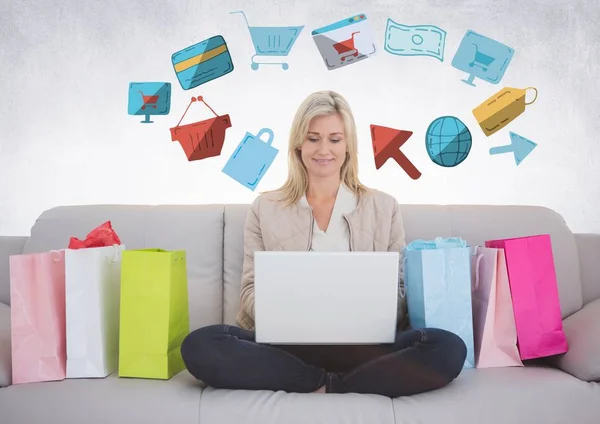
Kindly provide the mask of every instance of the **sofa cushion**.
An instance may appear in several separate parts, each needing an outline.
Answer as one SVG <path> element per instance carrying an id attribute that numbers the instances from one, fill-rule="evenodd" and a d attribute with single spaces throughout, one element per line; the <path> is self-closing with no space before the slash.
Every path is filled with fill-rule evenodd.
<path id="1" fill-rule="evenodd" d="M 4 387 L 10 385 L 12 380 L 11 344 L 10 323 L 10 307 L 0 302 L 0 387 Z"/>
<path id="2" fill-rule="evenodd" d="M 244 249 L 244 226 L 247 213 L 249 209 L 249 205 L 226 205 L 224 212 L 224 245 L 223 258 L 224 262 L 223 267 L 223 298 L 224 302 L 223 309 L 223 315 L 224 323 L 230 325 L 237 325 L 235 318 L 239 309 L 240 301 L 241 279 Z"/>
<path id="3" fill-rule="evenodd" d="M 570 348 L 566 354 L 554 356 L 558 367 L 584 381 L 593 381 L 600 382 L 600 298 L 585 305 L 581 310 L 570 316 L 564 322 L 564 331 Z"/>
<path id="4" fill-rule="evenodd" d="M 448 424 L 521 423 L 559 424 L 570 423 L 595 423 L 600 415 L 600 385 L 596 383 L 587 383 L 557 369 L 529 366 L 524 367 L 477 369 L 465 369 L 454 382 L 442 389 L 409 397 L 398 398 L 393 400 L 396 424 L 417 424 L 440 423 Z"/>
<path id="5" fill-rule="evenodd" d="M 95 424 L 138 424 L 161 423 L 198 424 L 200 396 L 203 389 L 186 370 L 167 380 L 153 380 L 118 378 L 115 374 L 103 379 L 70 379 L 58 382 L 33 383 L 14 385 L 0 390 L 0 421 L 5 424 L 41 423 L 52 424 L 78 423 Z"/>
<path id="6" fill-rule="evenodd" d="M 109 220 L 127 249 L 158 248 L 169 250 L 184 249 L 187 257 L 190 312 L 190 326 L 192 330 L 203 326 L 222 322 L 223 224 L 223 206 L 215 205 L 161 205 L 157 206 L 135 205 L 86 205 L 82 206 L 65 206 L 49 209 L 42 213 L 31 230 L 31 235 L 24 247 L 25 253 L 39 252 L 67 247 L 71 236 L 82 239 L 95 227 Z"/>
<path id="7" fill-rule="evenodd" d="M 210 424 L 214 423 L 225 424 L 297 424 L 316 423 L 339 424 L 367 423 L 372 424 L 394 424 L 394 416 L 390 399 L 382 396 L 354 394 L 304 394 L 283 392 L 215 389 L 208 386 L 203 392 L 200 409 L 200 423 Z"/>
<path id="8" fill-rule="evenodd" d="M 597 259 L 600 258 L 600 234 L 582 234 L 576 233 L 575 238 L 578 249 L 581 272 L 583 299 L 584 303 L 588 303 L 592 301 L 600 298 L 600 261 Z"/>

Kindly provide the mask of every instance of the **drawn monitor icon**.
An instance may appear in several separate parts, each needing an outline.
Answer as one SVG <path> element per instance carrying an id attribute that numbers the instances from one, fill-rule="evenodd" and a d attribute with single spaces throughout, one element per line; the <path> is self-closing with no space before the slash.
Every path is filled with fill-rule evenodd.
<path id="1" fill-rule="evenodd" d="M 468 77 L 461 80 L 467 84 L 475 86 L 474 82 L 475 78 L 481 79 L 493 84 L 498 84 L 503 77 L 514 55 L 514 49 L 497 41 L 471 31 L 467 31 L 452 61 L 452 66 L 457 69 L 468 73 Z"/>

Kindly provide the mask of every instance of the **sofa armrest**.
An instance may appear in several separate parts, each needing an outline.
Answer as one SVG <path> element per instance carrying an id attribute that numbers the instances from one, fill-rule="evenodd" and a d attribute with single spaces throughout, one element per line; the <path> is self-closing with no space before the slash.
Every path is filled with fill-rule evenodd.
<path id="1" fill-rule="evenodd" d="M 595 381 L 600 382 L 600 298 L 587 304 L 580 310 L 570 316 L 563 321 L 563 327 L 569 346 L 569 352 L 555 357 L 556 365 L 562 370 L 584 381 L 590 382 Z"/>
<path id="2" fill-rule="evenodd" d="M 23 253 L 24 247 L 28 237 L 22 236 L 0 236 L 0 302 L 10 306 L 10 290 L 9 267 L 9 256 Z"/>
<path id="3" fill-rule="evenodd" d="M 5 387 L 10 385 L 12 380 L 11 342 L 10 327 L 10 307 L 1 303 L 0 304 L 0 387 Z"/>
<path id="4" fill-rule="evenodd" d="M 585 304 L 600 298 L 600 234 L 575 234 L 575 238 L 578 250 L 582 284 L 583 302 Z"/>

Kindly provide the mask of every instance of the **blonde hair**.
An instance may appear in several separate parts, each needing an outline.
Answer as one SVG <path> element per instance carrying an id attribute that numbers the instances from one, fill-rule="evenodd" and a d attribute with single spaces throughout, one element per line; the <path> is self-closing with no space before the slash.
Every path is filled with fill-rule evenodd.
<path id="1" fill-rule="evenodd" d="M 308 133 L 308 128 L 312 119 L 318 116 L 329 115 L 339 113 L 344 123 L 344 129 L 347 146 L 346 158 L 341 169 L 341 181 L 360 198 L 369 189 L 358 180 L 358 157 L 356 124 L 349 105 L 344 97 L 334 91 L 326 90 L 312 93 L 300 105 L 294 117 L 290 132 L 288 148 L 288 177 L 284 184 L 276 190 L 272 190 L 266 193 L 279 193 L 281 196 L 280 200 L 287 206 L 296 203 L 306 192 L 308 185 L 308 177 L 306 168 L 301 157 L 301 153 L 298 149 L 304 142 Z"/>

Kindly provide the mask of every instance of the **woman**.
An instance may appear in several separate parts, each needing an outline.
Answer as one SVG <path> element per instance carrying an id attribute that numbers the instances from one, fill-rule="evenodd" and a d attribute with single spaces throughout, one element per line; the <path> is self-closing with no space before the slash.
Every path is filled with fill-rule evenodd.
<path id="1" fill-rule="evenodd" d="M 241 306 L 236 319 L 238 326 L 212 325 L 191 332 L 182 343 L 181 352 L 188 371 L 196 378 L 215 388 L 268 390 L 307 393 L 311 392 L 334 393 L 369 393 L 395 397 L 415 394 L 443 387 L 456 378 L 461 371 L 466 357 L 466 345 L 456 334 L 439 329 L 408 329 L 405 299 L 400 296 L 398 330 L 394 343 L 387 345 L 343 346 L 274 346 L 256 344 L 254 337 L 254 283 L 253 252 L 263 250 L 402 251 L 405 245 L 403 225 L 398 203 L 391 195 L 363 186 L 358 178 L 357 139 L 354 119 L 350 108 L 343 97 L 333 91 L 319 91 L 306 98 L 295 115 L 289 141 L 289 176 L 281 189 L 261 194 L 253 203 L 245 221 L 244 254 L 241 288 Z"/>

